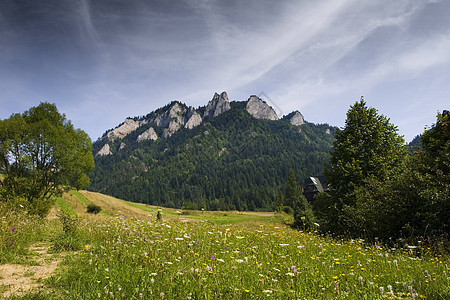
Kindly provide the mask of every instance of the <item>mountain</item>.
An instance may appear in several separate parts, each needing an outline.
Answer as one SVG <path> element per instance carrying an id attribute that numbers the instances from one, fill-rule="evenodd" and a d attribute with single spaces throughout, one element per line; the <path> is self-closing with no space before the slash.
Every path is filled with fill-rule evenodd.
<path id="1" fill-rule="evenodd" d="M 216 93 L 206 106 L 195 109 L 175 100 L 171 103 L 144 116 L 129 118 L 115 128 L 109 130 L 93 144 L 96 166 L 90 175 L 91 181 L 90 190 L 141 203 L 179 208 L 185 206 L 215 210 L 271 210 L 282 201 L 282 196 L 289 169 L 293 169 L 300 183 L 306 177 L 322 174 L 323 165 L 329 158 L 335 128 L 325 124 L 313 124 L 305 121 L 302 114 L 296 111 L 279 119 L 272 107 L 256 96 L 250 96 L 247 101 L 229 101 L 227 94 L 223 91 L 220 95 Z"/>

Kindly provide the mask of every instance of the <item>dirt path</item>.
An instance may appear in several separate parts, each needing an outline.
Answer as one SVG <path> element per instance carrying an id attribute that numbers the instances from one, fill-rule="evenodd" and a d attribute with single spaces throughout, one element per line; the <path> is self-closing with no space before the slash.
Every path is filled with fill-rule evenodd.
<path id="1" fill-rule="evenodd" d="M 48 252 L 50 245 L 46 243 L 38 243 L 31 246 L 29 250 L 36 255 L 35 261 L 37 265 L 29 266 L 31 265 L 8 264 L 0 265 L 0 297 L 20 296 L 29 292 L 34 292 L 43 291 L 44 286 L 43 283 L 43 279 L 49 278 L 54 272 L 62 258 L 62 255 L 58 254 L 49 254 Z"/>

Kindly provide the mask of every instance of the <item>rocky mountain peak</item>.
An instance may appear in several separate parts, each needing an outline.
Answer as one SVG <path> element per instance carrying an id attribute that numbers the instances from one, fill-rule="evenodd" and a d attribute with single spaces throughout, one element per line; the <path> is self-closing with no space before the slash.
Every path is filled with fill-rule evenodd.
<path id="1" fill-rule="evenodd" d="M 274 109 L 261 99 L 254 95 L 251 95 L 247 102 L 246 109 L 253 117 L 259 119 L 278 120 L 278 117 Z"/>
<path id="2" fill-rule="evenodd" d="M 108 143 L 106 143 L 98 152 L 96 155 L 103 156 L 111 155 L 112 153 L 110 149 L 110 147 Z"/>
<path id="3" fill-rule="evenodd" d="M 216 93 L 214 94 L 213 99 L 209 101 L 204 113 L 204 118 L 212 118 L 217 116 L 231 109 L 231 106 L 226 92 L 222 92 L 220 95 Z"/>
<path id="4" fill-rule="evenodd" d="M 305 123 L 304 119 L 302 115 L 299 111 L 295 111 L 291 118 L 289 120 L 290 124 L 295 126 L 299 126 L 304 124 Z"/>
<path id="5" fill-rule="evenodd" d="M 137 137 L 137 141 L 152 140 L 157 140 L 158 138 L 158 136 L 153 127 L 149 127 L 149 129 L 148 129 L 141 134 Z"/>
<path id="6" fill-rule="evenodd" d="M 189 109 L 185 117 L 186 122 L 185 123 L 185 128 L 190 129 L 191 129 L 201 124 L 202 123 L 202 119 L 200 114 L 192 107 L 189 107 Z"/>

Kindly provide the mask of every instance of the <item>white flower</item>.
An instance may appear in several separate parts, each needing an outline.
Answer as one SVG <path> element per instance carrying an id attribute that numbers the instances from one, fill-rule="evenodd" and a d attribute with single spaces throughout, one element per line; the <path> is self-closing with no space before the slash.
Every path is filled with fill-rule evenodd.
<path id="1" fill-rule="evenodd" d="M 287 275 L 285 276 L 295 276 L 295 274 L 290 272 L 285 274 Z"/>
<path id="2" fill-rule="evenodd" d="M 236 236 L 237 239 L 243 239 L 245 237 L 243 236 Z"/>
<path id="3" fill-rule="evenodd" d="M 245 261 L 241 259 L 236 259 L 236 262 L 241 263 L 243 263 Z"/>
<path id="4" fill-rule="evenodd" d="M 289 246 L 289 244 L 279 244 L 279 246 L 284 247 Z"/>

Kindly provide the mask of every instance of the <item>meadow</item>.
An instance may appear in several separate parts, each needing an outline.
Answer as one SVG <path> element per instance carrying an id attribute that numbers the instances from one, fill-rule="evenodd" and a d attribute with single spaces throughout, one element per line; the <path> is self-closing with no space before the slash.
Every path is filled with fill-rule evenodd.
<path id="1" fill-rule="evenodd" d="M 449 299 L 450 293 L 449 260 L 447 256 L 436 255 L 420 245 L 410 245 L 397 249 L 359 240 L 343 240 L 291 229 L 286 223 L 286 216 L 271 214 L 241 214 L 233 212 L 192 212 L 181 214 L 175 210 L 162 209 L 160 221 L 156 217 L 158 208 L 111 199 L 103 203 L 107 196 L 85 192 L 72 192 L 57 200 L 58 215 L 65 215 L 39 222 L 14 212 L 2 216 L 1 233 L 0 264 L 8 263 L 33 264 L 33 254 L 28 250 L 31 244 L 39 241 L 48 243 L 50 252 L 64 256 L 56 271 L 41 283 L 41 288 L 16 295 L 9 295 L 13 299 L 92 299 L 99 298 L 122 299 L 382 299 Z M 103 215 L 87 215 L 84 209 L 91 202 L 106 208 Z M 9 288 L 0 285 L 0 294 Z"/>

